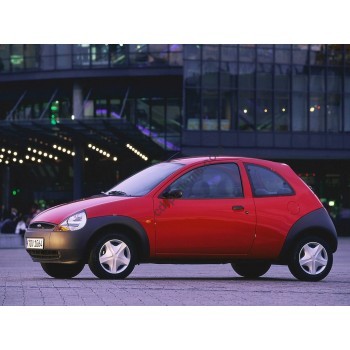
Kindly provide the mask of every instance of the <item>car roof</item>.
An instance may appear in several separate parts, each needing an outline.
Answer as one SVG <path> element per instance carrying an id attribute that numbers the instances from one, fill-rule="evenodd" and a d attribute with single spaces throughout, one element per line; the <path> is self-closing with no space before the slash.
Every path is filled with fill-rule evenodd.
<path id="1" fill-rule="evenodd" d="M 270 161 L 268 160 L 249 157 L 233 156 L 193 156 L 195 157 L 191 157 L 177 158 L 170 161 L 171 162 L 185 164 L 185 165 L 198 164 L 208 162 L 213 162 L 218 161 L 222 162 L 229 161 L 238 161 L 238 160 L 249 163 L 250 162 L 267 166 L 271 166 L 275 165 L 282 164 L 282 163 Z"/>

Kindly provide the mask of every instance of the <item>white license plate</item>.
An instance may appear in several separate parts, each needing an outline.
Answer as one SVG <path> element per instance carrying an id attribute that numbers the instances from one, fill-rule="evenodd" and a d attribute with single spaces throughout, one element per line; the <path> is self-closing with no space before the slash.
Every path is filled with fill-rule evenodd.
<path id="1" fill-rule="evenodd" d="M 27 242 L 26 247 L 28 249 L 43 249 L 44 247 L 44 239 L 42 238 L 27 238 Z"/>

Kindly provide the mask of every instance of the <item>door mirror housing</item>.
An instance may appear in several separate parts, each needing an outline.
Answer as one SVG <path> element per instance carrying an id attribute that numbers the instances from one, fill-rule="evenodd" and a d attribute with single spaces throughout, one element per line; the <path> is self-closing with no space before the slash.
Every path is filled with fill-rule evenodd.
<path id="1" fill-rule="evenodd" d="M 183 196 L 183 192 L 181 190 L 177 189 L 172 189 L 172 190 L 164 192 L 162 195 L 162 198 L 171 199 L 177 199 L 182 197 Z"/>

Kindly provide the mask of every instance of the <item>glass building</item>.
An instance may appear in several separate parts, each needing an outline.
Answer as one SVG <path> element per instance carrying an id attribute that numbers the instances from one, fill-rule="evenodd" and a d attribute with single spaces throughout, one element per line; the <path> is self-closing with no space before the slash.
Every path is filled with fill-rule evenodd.
<path id="1" fill-rule="evenodd" d="M 350 177 L 346 169 L 350 166 L 350 45 L 183 45 L 179 44 L 101 45 L 7 45 L 0 45 L 0 157 L 2 172 L 2 202 L 8 205 L 16 200 L 7 189 L 19 187 L 29 191 L 32 200 L 42 200 L 51 203 L 91 194 L 113 185 L 115 181 L 141 168 L 179 152 L 183 155 L 243 155 L 286 162 L 312 186 L 335 217 L 347 216 L 347 210 L 350 206 Z M 75 152 L 75 156 L 55 152 L 52 159 L 43 158 L 41 163 L 30 161 L 33 156 L 27 148 L 33 149 L 41 143 L 43 153 L 54 150 L 53 145 Z M 9 157 L 9 150 L 24 155 L 21 164 Z"/>

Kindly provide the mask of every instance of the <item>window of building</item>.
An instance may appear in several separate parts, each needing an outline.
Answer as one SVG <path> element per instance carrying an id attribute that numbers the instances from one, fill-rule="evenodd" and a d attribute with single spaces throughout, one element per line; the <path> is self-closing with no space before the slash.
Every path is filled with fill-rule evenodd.
<path id="1" fill-rule="evenodd" d="M 238 129 L 240 130 L 251 131 L 255 130 L 255 91 L 238 91 Z"/>
<path id="2" fill-rule="evenodd" d="M 287 92 L 275 92 L 274 118 L 275 130 L 275 131 L 280 132 L 289 131 L 290 127 L 289 128 L 290 122 L 290 100 L 289 93 Z"/>
<path id="3" fill-rule="evenodd" d="M 308 111 L 307 94 L 302 92 L 293 92 L 292 97 L 292 131 L 307 131 L 308 125 Z"/>
<path id="4" fill-rule="evenodd" d="M 273 122 L 272 115 L 273 117 L 272 96 L 272 92 L 268 91 L 258 91 L 256 99 L 256 129 L 259 131 L 271 131 L 273 128 Z"/>

